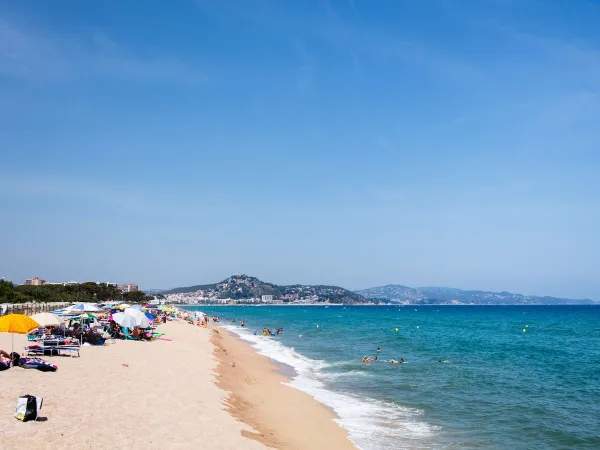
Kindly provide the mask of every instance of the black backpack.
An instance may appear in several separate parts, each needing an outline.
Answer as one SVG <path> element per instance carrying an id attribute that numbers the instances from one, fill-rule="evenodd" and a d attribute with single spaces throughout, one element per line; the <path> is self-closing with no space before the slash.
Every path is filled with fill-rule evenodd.
<path id="1" fill-rule="evenodd" d="M 18 398 L 17 410 L 15 414 L 16 418 L 25 422 L 32 420 L 36 420 L 38 417 L 38 410 L 42 408 L 43 399 L 30 395 L 23 395 Z"/>

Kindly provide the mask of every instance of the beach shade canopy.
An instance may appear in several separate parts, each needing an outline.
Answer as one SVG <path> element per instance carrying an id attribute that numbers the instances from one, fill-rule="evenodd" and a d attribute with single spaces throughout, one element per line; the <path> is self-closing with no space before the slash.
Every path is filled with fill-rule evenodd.
<path id="1" fill-rule="evenodd" d="M 112 319 L 119 325 L 123 327 L 130 328 L 134 328 L 136 325 L 136 319 L 132 316 L 129 315 L 122 312 L 117 313 L 113 314 Z"/>
<path id="2" fill-rule="evenodd" d="M 160 306 L 159 305 L 158 310 L 163 311 L 170 311 L 170 308 L 166 306 Z"/>
<path id="3" fill-rule="evenodd" d="M 30 316 L 33 320 L 37 322 L 41 326 L 47 327 L 54 326 L 59 326 L 63 324 L 63 320 L 54 314 L 50 313 L 40 313 Z"/>
<path id="4" fill-rule="evenodd" d="M 86 312 L 100 312 L 101 310 L 97 307 L 96 306 L 89 303 L 81 303 L 72 306 L 66 309 L 65 312 L 67 314 L 78 314 Z"/>
<path id="5" fill-rule="evenodd" d="M 74 321 L 81 320 L 87 320 L 94 319 L 98 318 L 94 315 L 89 313 L 85 313 L 81 314 L 71 318 L 71 320 L 76 320 Z"/>
<path id="6" fill-rule="evenodd" d="M 22 314 L 10 314 L 0 318 L 0 332 L 4 332 L 20 334 L 26 334 L 32 329 L 36 328 L 40 326 L 40 324 L 30 317 Z"/>
<path id="7" fill-rule="evenodd" d="M 142 328 L 146 328 L 150 327 L 150 323 L 148 319 L 142 311 L 131 308 L 127 308 L 124 312 L 124 313 L 133 317 L 134 317 L 135 321 L 136 321 L 136 325 Z"/>

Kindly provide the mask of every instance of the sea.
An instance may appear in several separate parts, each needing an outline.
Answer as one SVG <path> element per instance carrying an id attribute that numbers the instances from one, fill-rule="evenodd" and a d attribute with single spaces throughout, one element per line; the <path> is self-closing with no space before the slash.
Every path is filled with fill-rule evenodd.
<path id="1" fill-rule="evenodd" d="M 570 306 L 331 306 L 209 306 L 187 307 L 192 311 L 220 316 L 225 327 L 253 345 L 258 352 L 270 358 L 293 375 L 290 385 L 307 393 L 333 410 L 357 447 L 365 450 L 417 448 L 422 449 L 454 448 L 529 449 L 600 449 L 600 305 Z M 282 335 L 262 336 L 264 327 L 274 330 L 283 327 Z M 365 356 L 378 357 L 378 361 L 366 365 L 362 361 Z M 405 364 L 393 365 L 386 361 L 405 359 Z"/>

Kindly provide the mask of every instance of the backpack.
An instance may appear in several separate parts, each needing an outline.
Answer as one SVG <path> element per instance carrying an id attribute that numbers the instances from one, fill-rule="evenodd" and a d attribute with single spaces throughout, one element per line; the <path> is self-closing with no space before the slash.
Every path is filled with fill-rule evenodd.
<path id="1" fill-rule="evenodd" d="M 37 420 L 39 411 L 42 408 L 43 398 L 39 398 L 34 396 L 28 395 L 23 395 L 18 398 L 17 405 L 14 417 L 25 422 L 32 420 Z"/>

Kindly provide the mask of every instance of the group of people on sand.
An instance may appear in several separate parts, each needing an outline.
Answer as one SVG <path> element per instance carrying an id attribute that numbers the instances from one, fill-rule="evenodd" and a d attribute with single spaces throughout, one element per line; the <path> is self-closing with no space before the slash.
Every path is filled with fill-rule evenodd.
<path id="1" fill-rule="evenodd" d="M 209 316 L 205 314 L 201 315 L 203 316 L 197 316 L 195 324 L 196 325 L 200 327 L 207 327 L 212 319 L 213 324 L 214 323 L 219 323 L 221 319 L 217 316 L 212 316 L 212 318 Z M 191 323 L 194 324 L 193 319 L 193 317 L 187 320 Z"/>
<path id="2" fill-rule="evenodd" d="M 202 327 L 207 327 L 210 321 L 210 319 L 208 315 L 205 315 L 201 317 L 203 318 L 198 317 L 196 323 L 197 326 Z"/>

